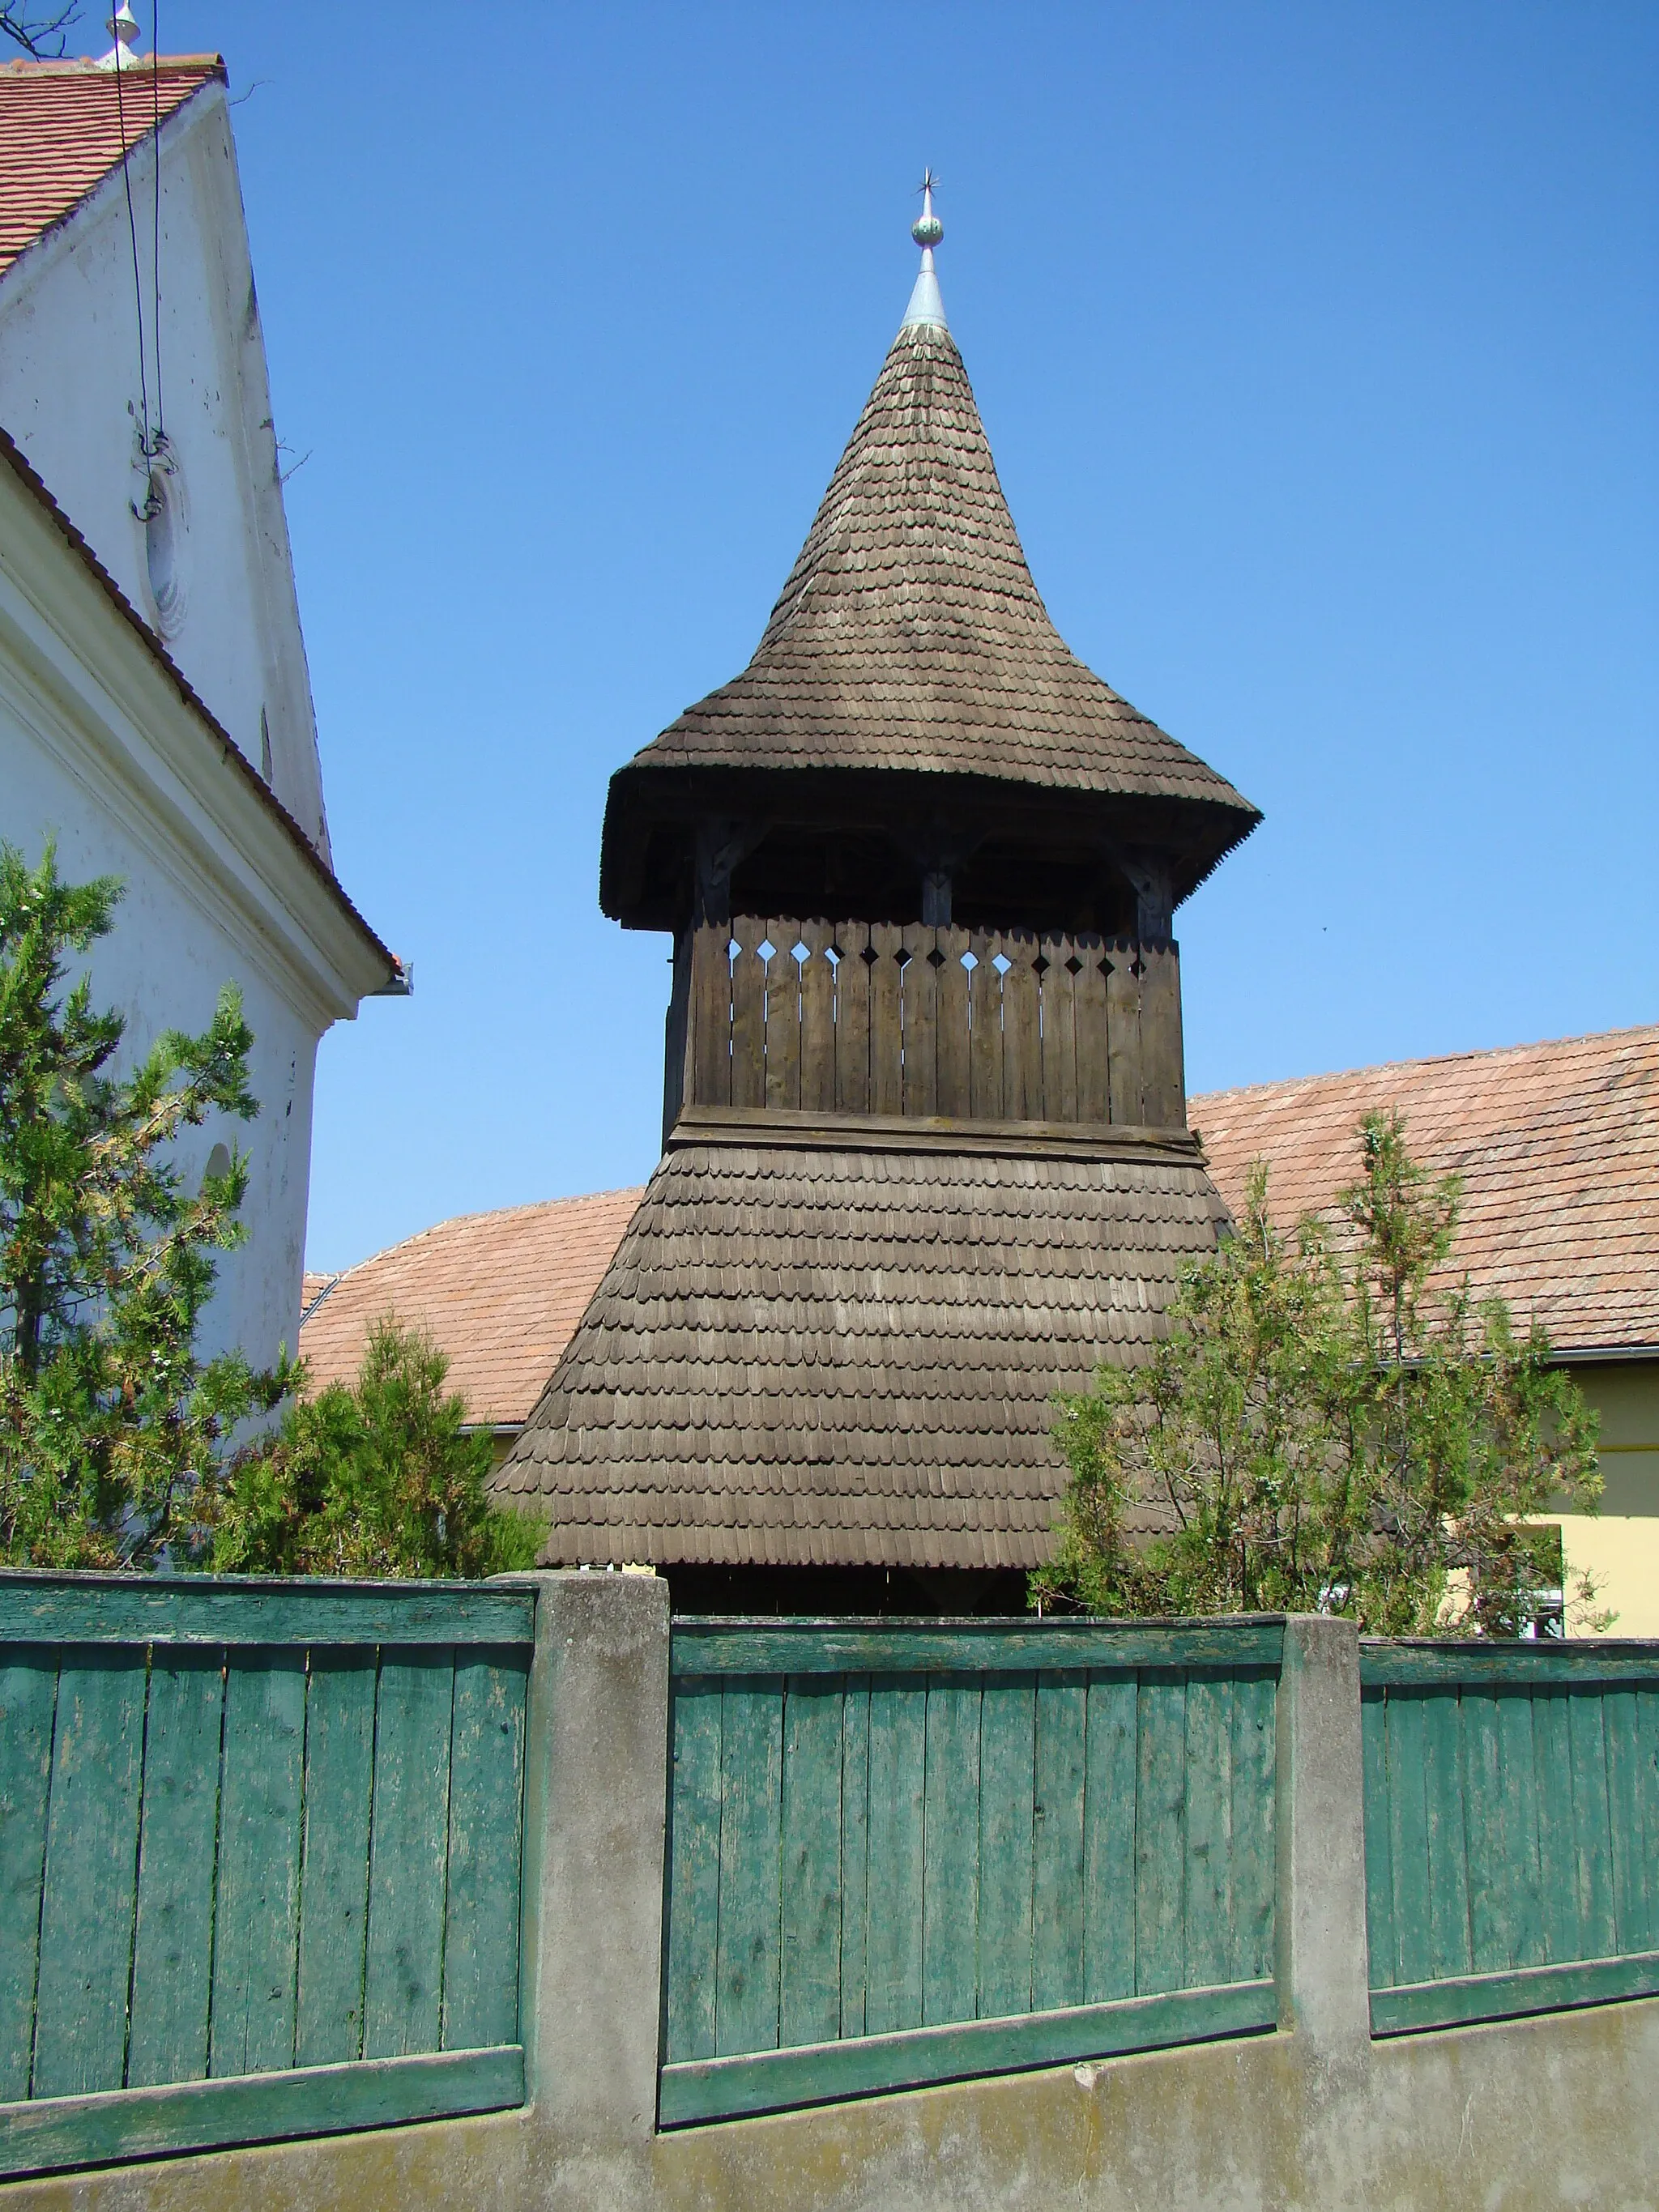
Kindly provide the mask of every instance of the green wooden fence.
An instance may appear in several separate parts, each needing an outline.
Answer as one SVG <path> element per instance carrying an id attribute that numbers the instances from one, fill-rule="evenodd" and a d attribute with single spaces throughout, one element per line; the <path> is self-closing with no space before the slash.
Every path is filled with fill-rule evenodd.
<path id="1" fill-rule="evenodd" d="M 662 2124 L 674 2124 L 1269 2027 L 1273 2025 L 1274 1717 L 1283 1622 L 1256 1619 L 1204 1626 L 1072 1622 L 896 1625 L 677 1620 L 672 1643 L 672 1770 Z"/>
<path id="2" fill-rule="evenodd" d="M 1361 1643 L 1369 1944 L 1373 2033 L 1385 2034 L 1659 1992 L 1659 1646 L 1606 1643 L 1496 1644 Z"/>
<path id="3" fill-rule="evenodd" d="M 455 1585 L 369 1585 L 0 1575 L 0 2173 L 511 2106 L 525 2094 L 518 2013 L 521 1794 L 533 1595 Z"/>

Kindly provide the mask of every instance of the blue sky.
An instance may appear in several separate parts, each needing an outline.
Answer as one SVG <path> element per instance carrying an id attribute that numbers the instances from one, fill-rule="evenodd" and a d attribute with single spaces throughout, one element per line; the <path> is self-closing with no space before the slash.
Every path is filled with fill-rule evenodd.
<path id="1" fill-rule="evenodd" d="M 288 495 L 337 866 L 353 896 L 417 970 L 412 1001 L 373 1003 L 322 1046 L 310 1225 L 313 1264 L 339 1266 L 449 1214 L 643 1180 L 657 1153 L 667 943 L 607 924 L 595 902 L 599 822 L 611 770 L 748 657 L 902 311 L 914 272 L 912 189 L 926 161 L 943 175 L 943 292 L 1039 587 L 1073 649 L 1263 807 L 1265 824 L 1181 913 L 1191 1089 L 1659 1019 L 1659 440 L 1658 179 L 1659 11 L 1647 4 L 1094 0 L 1089 6 L 353 7 L 163 0 L 163 47 L 226 53 L 280 434 L 302 463 Z"/>

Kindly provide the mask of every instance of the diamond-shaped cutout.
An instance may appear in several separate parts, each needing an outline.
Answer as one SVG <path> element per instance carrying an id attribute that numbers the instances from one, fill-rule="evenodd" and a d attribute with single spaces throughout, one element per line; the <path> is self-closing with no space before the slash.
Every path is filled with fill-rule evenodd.
<path id="1" fill-rule="evenodd" d="M 811 956 L 811 950 L 803 940 L 798 940 L 790 949 L 792 956 L 798 963 L 805 963 Z"/>
<path id="2" fill-rule="evenodd" d="M 1067 957 L 1062 964 L 1067 973 L 1075 977 L 1082 972 L 1083 963 L 1074 953 Z"/>
<path id="3" fill-rule="evenodd" d="M 1137 981 L 1146 972 L 1145 966 L 1138 955 L 1131 961 L 1129 972 Z"/>
<path id="4" fill-rule="evenodd" d="M 964 951 L 960 957 L 960 961 L 963 967 L 970 972 L 978 965 L 976 956 L 970 951 Z"/>
<path id="5" fill-rule="evenodd" d="M 945 956 L 935 947 L 928 951 L 926 957 L 928 964 L 937 971 L 945 964 Z"/>
<path id="6" fill-rule="evenodd" d="M 913 956 L 909 949 L 901 946 L 895 956 L 896 963 L 901 970 L 907 967 Z"/>
<path id="7" fill-rule="evenodd" d="M 993 957 L 992 963 L 1000 975 L 1006 975 L 1013 963 L 1006 956 L 1000 952 Z"/>
<path id="8" fill-rule="evenodd" d="M 825 956 L 834 966 L 838 966 L 844 956 L 841 948 L 837 945 L 833 944 L 825 949 Z"/>
<path id="9" fill-rule="evenodd" d="M 1114 971 L 1114 964 L 1109 958 L 1103 957 L 1098 964 L 1102 975 L 1106 977 L 1109 977 Z"/>
<path id="10" fill-rule="evenodd" d="M 726 949 L 728 959 L 735 959 L 744 949 L 737 939 L 733 938 L 729 940 Z"/>
<path id="11" fill-rule="evenodd" d="M 873 967 L 879 957 L 874 948 L 866 945 L 858 956 L 867 968 Z"/>
<path id="12" fill-rule="evenodd" d="M 775 955 L 777 949 L 768 938 L 763 938 L 757 948 L 757 957 L 768 963 Z"/>
<path id="13" fill-rule="evenodd" d="M 1043 954 L 1038 953 L 1032 962 L 1033 972 L 1040 978 L 1048 973 L 1051 964 Z"/>

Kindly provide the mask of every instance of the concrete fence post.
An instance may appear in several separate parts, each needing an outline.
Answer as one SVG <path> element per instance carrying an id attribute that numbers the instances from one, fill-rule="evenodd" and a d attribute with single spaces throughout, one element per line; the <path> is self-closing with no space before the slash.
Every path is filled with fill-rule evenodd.
<path id="1" fill-rule="evenodd" d="M 526 1735 L 520 2008 L 529 2096 L 538 2120 L 572 2150 L 612 2151 L 648 2146 L 655 2124 L 662 1965 L 664 1854 L 668 1785 L 669 1597 L 665 1580 L 617 1572 L 556 1571 L 502 1578 L 536 1588 L 538 1601 Z"/>
<path id="2" fill-rule="evenodd" d="M 1351 1621 L 1322 1616 L 1291 1616 L 1287 1622 L 1276 1713 L 1277 1809 L 1276 1966 L 1279 2028 L 1294 2034 L 1303 2057 L 1322 2070 L 1347 2074 L 1370 2064 L 1370 2017 L 1363 1802 L 1363 1760 L 1357 1629 Z"/>

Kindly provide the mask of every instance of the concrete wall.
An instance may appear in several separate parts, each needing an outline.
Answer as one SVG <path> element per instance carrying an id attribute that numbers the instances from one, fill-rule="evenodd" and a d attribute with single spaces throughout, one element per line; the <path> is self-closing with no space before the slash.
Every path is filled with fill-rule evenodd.
<path id="1" fill-rule="evenodd" d="M 1659 2200 L 1659 2131 L 1650 2089 L 1659 2066 L 1659 2001 L 1374 2043 L 1364 2031 L 1364 1929 L 1359 1826 L 1357 1650 L 1345 1624 L 1293 1622 L 1280 1705 L 1279 2032 L 1261 2037 L 941 2087 L 663 2135 L 654 2133 L 669 1632 L 665 1586 L 654 1578 L 593 1574 L 543 1577 L 532 1698 L 529 1814 L 544 1849 L 526 1899 L 526 2051 L 534 2101 L 526 2112 L 9 2185 L 0 2202 L 79 2212 L 419 2212 L 477 2203 L 517 2212 L 1464 2212 L 1464 2208 L 1649 2207 Z"/>

